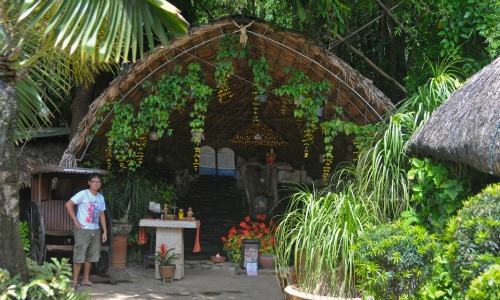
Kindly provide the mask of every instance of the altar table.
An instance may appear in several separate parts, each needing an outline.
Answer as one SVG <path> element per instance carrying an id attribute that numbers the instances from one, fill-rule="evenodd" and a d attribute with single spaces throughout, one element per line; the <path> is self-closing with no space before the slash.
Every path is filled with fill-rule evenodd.
<path id="1" fill-rule="evenodd" d="M 149 219 L 141 219 L 138 226 L 145 227 L 156 227 L 156 242 L 155 253 L 159 251 L 159 247 L 163 242 L 167 247 L 167 249 L 174 248 L 175 253 L 180 253 L 180 259 L 175 263 L 176 267 L 174 275 L 174 279 L 180 279 L 184 277 L 184 251 L 183 228 L 190 228 L 197 229 L 197 221 L 175 220 Z M 155 279 L 161 279 L 159 269 L 157 264 L 155 264 Z"/>

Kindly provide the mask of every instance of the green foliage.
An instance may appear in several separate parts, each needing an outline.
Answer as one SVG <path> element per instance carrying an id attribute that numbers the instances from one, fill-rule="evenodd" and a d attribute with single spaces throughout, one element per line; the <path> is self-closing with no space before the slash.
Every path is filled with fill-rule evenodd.
<path id="1" fill-rule="evenodd" d="M 249 60 L 249 65 L 252 69 L 254 77 L 254 85 L 256 89 L 256 95 L 262 95 L 266 94 L 267 89 L 272 83 L 272 78 L 269 72 L 269 65 L 264 55 L 260 59 L 254 60 Z"/>
<path id="2" fill-rule="evenodd" d="M 121 173 L 108 175 L 103 178 L 103 182 L 102 192 L 105 198 L 107 207 L 110 211 L 113 219 L 125 219 L 134 224 L 138 224 L 140 219 L 147 213 L 147 209 L 149 201 L 159 202 L 163 201 L 152 180 L 148 178 L 146 173 L 142 174 L 131 172 L 125 174 Z"/>
<path id="3" fill-rule="evenodd" d="M 308 158 L 309 148 L 314 139 L 314 132 L 318 129 L 319 117 L 317 113 L 319 109 L 327 103 L 327 93 L 329 93 L 331 87 L 329 82 L 325 80 L 317 82 L 312 80 L 303 72 L 290 67 L 285 69 L 286 73 L 291 73 L 291 77 L 287 81 L 287 83 L 274 90 L 274 93 L 280 96 L 289 96 L 289 98 L 293 99 L 295 105 L 294 112 L 294 117 L 304 121 L 305 127 L 303 133 L 304 157 Z"/>
<path id="4" fill-rule="evenodd" d="M 466 202 L 455 218 L 450 219 L 447 229 L 445 239 L 447 245 L 445 257 L 449 263 L 449 270 L 452 278 L 459 286 L 462 293 L 466 292 L 472 280 L 477 277 L 492 265 L 500 263 L 500 183 L 486 187 L 482 192 L 471 198 Z"/>
<path id="5" fill-rule="evenodd" d="M 376 227 L 366 228 L 358 238 L 354 247 L 356 272 L 359 282 L 359 287 L 368 295 L 372 295 L 376 299 L 406 299 L 416 297 L 420 288 L 426 280 L 430 278 L 432 273 L 432 264 L 438 245 L 434 237 L 429 235 L 424 228 L 417 226 L 409 226 L 400 220 L 394 223 L 384 224 Z"/>
<path id="6" fill-rule="evenodd" d="M 433 265 L 433 276 L 426 284 L 421 290 L 421 295 L 420 295 L 422 299 L 433 299 L 446 300 L 459 299 L 463 298 L 459 292 L 457 292 L 459 289 L 456 282 L 452 279 L 448 268 L 449 264 L 447 260 L 442 256 L 442 247 L 440 247 L 439 254 L 435 257 Z"/>
<path id="7" fill-rule="evenodd" d="M 60 263 L 57 259 L 52 258 L 52 263 L 46 262 L 41 266 L 37 265 L 34 261 L 28 259 L 28 264 L 30 275 L 29 281 L 25 283 L 21 281 L 19 275 L 11 277 L 9 272 L 0 268 L 0 299 L 52 299 L 56 300 L 63 299 L 71 300 L 82 299 L 90 299 L 87 293 L 76 294 L 72 286 L 72 271 L 71 266 L 67 263 L 69 259 L 63 258 Z"/>
<path id="8" fill-rule="evenodd" d="M 500 299 L 500 264 L 495 264 L 478 277 L 472 281 L 466 296 L 466 299 L 475 300 L 496 300 Z"/>
<path id="9" fill-rule="evenodd" d="M 242 48 L 239 43 L 238 44 L 239 39 L 237 34 L 225 34 L 222 39 L 218 46 L 218 51 L 216 57 L 216 69 L 214 75 L 214 77 L 218 91 L 218 99 L 221 103 L 225 96 L 231 98 L 232 94 L 228 83 L 229 79 L 235 70 L 233 64 L 233 62 L 239 55 L 241 59 L 246 56 L 248 50 L 246 48 Z"/>
<path id="10" fill-rule="evenodd" d="M 204 83 L 204 79 L 202 75 L 201 67 L 197 64 L 193 63 L 188 66 L 188 75 L 184 78 L 186 87 L 189 86 L 191 99 L 194 99 L 193 110 L 190 114 L 191 119 L 189 123 L 192 133 L 194 132 L 203 133 L 205 123 L 205 114 L 206 114 L 208 105 L 212 98 L 213 89 Z M 192 141 L 198 146 L 201 142 L 200 135 L 193 135 Z"/>
<path id="11" fill-rule="evenodd" d="M 31 246 L 30 240 L 29 239 L 30 229 L 27 221 L 20 221 L 20 226 L 21 238 L 24 250 L 26 253 L 26 255 L 29 255 Z"/>
<path id="12" fill-rule="evenodd" d="M 455 0 L 441 1 L 439 6 L 441 17 L 438 24 L 439 31 L 437 34 L 441 39 L 441 48 L 440 53 L 441 57 L 449 56 L 455 58 L 466 57 L 463 55 L 468 55 L 471 47 L 476 43 L 483 43 L 490 38 L 491 31 L 498 27 L 498 15 L 500 12 L 500 4 L 495 0 L 471 0 L 465 1 Z M 464 64 L 464 72 L 472 71 L 473 74 L 478 71 L 487 62 L 478 60 L 477 53 L 474 62 Z M 494 54 L 497 50 L 498 44 L 492 43 L 489 48 Z"/>
<path id="13" fill-rule="evenodd" d="M 290 262 L 294 263 L 299 286 L 302 290 L 320 295 L 334 296 L 355 295 L 354 277 L 354 253 L 351 246 L 356 241 L 358 233 L 362 232 L 367 224 L 379 222 L 376 218 L 379 214 L 373 201 L 368 201 L 364 198 L 357 198 L 349 187 L 338 193 L 331 192 L 327 187 L 320 191 L 301 186 L 296 188 L 296 192 L 290 197 L 288 206 L 278 225 L 275 237 L 276 243 L 276 257 L 275 261 L 278 269 L 283 270 L 287 268 Z"/>
<path id="14" fill-rule="evenodd" d="M 120 170 L 127 169 L 134 172 L 142 165 L 144 149 L 146 145 L 146 135 L 152 131 L 156 131 L 159 139 L 165 134 L 172 135 L 173 131 L 169 126 L 169 120 L 172 112 L 183 109 L 189 102 L 193 110 L 190 114 L 191 119 L 189 124 L 193 132 L 203 132 L 206 111 L 214 90 L 204 83 L 201 67 L 197 64 L 193 63 L 188 66 L 188 72 L 186 76 L 181 76 L 182 67 L 175 67 L 170 75 L 165 75 L 158 82 L 146 81 L 142 87 L 150 89 L 151 94 L 140 102 L 139 108 L 135 109 L 133 105 L 116 102 L 109 102 L 99 110 L 98 122 L 103 122 L 105 112 L 112 111 L 114 115 L 111 124 L 111 128 L 107 133 L 109 152 L 107 156 L 111 156 L 120 163 Z M 194 137 L 193 141 L 198 145 L 201 141 L 200 137 Z M 97 122 L 93 129 L 94 133 L 98 131 L 100 125 Z M 108 158 L 108 169 L 111 165 L 110 158 Z"/>
<path id="15" fill-rule="evenodd" d="M 414 200 L 420 209 L 420 213 L 418 215 L 421 220 L 419 223 L 427 225 L 429 230 L 444 228 L 447 219 L 455 213 L 462 205 L 462 201 L 467 193 L 468 189 L 463 187 L 469 185 L 466 180 L 462 180 L 452 179 L 446 166 L 442 163 L 435 164 L 428 158 L 420 159 L 411 157 L 410 161 L 412 166 L 407 175 L 408 179 L 412 181 L 412 200 Z M 426 218 L 430 220 L 430 224 L 426 223 Z"/>

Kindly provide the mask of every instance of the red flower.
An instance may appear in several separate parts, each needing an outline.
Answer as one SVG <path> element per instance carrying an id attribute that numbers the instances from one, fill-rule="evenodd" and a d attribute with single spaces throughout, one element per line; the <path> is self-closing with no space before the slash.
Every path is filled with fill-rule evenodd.
<path id="1" fill-rule="evenodd" d="M 248 229 L 250 227 L 244 222 L 242 222 L 238 225 L 241 225 L 239 226 L 245 229 Z"/>
<path id="2" fill-rule="evenodd" d="M 228 241 L 227 240 L 227 238 L 223 236 L 222 235 L 221 240 L 224 242 Z"/>
<path id="3" fill-rule="evenodd" d="M 249 216 L 246 216 L 245 218 L 245 222 L 250 222 L 250 220 L 251 220 Z"/>
<path id="4" fill-rule="evenodd" d="M 260 229 L 264 229 L 266 227 L 265 223 L 259 223 L 259 225 Z"/>

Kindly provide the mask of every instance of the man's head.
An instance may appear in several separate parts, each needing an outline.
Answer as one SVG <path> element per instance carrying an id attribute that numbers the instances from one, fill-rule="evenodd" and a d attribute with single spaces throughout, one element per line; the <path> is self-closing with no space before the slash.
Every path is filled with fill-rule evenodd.
<path id="1" fill-rule="evenodd" d="M 91 187 L 99 187 L 102 183 L 102 177 L 100 174 L 96 173 L 91 173 L 88 178 L 88 182 Z M 99 188 L 95 188 L 97 189 Z"/>

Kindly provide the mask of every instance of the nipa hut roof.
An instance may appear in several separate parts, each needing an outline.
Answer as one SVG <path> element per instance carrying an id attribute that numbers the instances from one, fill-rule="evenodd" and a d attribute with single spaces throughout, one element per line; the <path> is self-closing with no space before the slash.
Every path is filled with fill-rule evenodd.
<path id="1" fill-rule="evenodd" d="M 268 90 L 269 100 L 260 106 L 259 114 L 260 120 L 277 132 L 293 147 L 301 144 L 301 125 L 294 120 L 292 110 L 284 110 L 279 97 L 271 91 L 286 83 L 289 77 L 284 68 L 291 66 L 306 73 L 313 81 L 327 80 L 331 83 L 331 92 L 329 96 L 329 104 L 325 107 L 322 118 L 326 118 L 333 113 L 334 106 L 342 106 L 344 119 L 363 124 L 378 122 L 393 106 L 388 98 L 367 79 L 344 62 L 298 32 L 287 30 L 276 30 L 269 24 L 254 19 L 254 23 L 247 28 L 249 52 L 248 59 L 258 59 L 264 55 L 270 66 L 273 84 Z M 131 65 L 118 77 L 113 81 L 105 92 L 93 102 L 87 115 L 80 124 L 78 132 L 72 140 L 60 165 L 76 165 L 74 155 L 80 153 L 82 158 L 91 141 L 105 147 L 106 141 L 104 136 L 110 127 L 111 115 L 107 115 L 94 136 L 91 130 L 95 123 L 99 109 L 109 101 L 117 101 L 131 103 L 137 107 L 142 100 L 149 95 L 149 90 L 142 87 L 144 82 L 157 80 L 177 66 L 182 66 L 184 71 L 191 62 L 199 63 L 203 70 L 206 83 L 215 88 L 214 73 L 216 69 L 216 56 L 219 44 L 226 33 L 240 34 L 240 30 L 233 21 L 243 25 L 248 24 L 253 20 L 246 18 L 238 17 L 234 19 L 226 18 L 194 28 L 184 37 L 172 40 L 168 47 L 161 46 L 141 60 Z M 249 125 L 252 119 L 253 88 L 253 72 L 246 61 L 236 59 L 234 63 L 235 71 L 229 79 L 229 85 L 234 97 L 225 100 L 221 103 L 214 101 L 209 105 L 205 123 L 205 143 L 216 143 L 221 147 L 233 147 L 228 142 L 240 130 Z M 170 128 L 174 128 L 174 135 L 186 137 L 174 143 L 177 148 L 185 145 L 192 148 L 191 138 L 189 126 L 179 124 L 189 124 L 189 112 L 171 116 Z"/>
<path id="2" fill-rule="evenodd" d="M 31 142 L 16 148 L 16 152 L 19 176 L 20 188 L 31 188 L 31 179 L 32 171 L 37 168 L 40 167 L 58 166 L 63 153 L 67 146 L 67 143 L 46 142 L 44 143 L 33 143 Z"/>
<path id="3" fill-rule="evenodd" d="M 429 119 L 411 139 L 410 144 L 410 151 L 423 155 L 430 155 L 440 159 L 448 160 L 467 164 L 483 172 L 490 173 L 500 177 L 500 57 L 471 77 L 465 84 L 454 93 L 439 107 L 434 111 Z"/>

